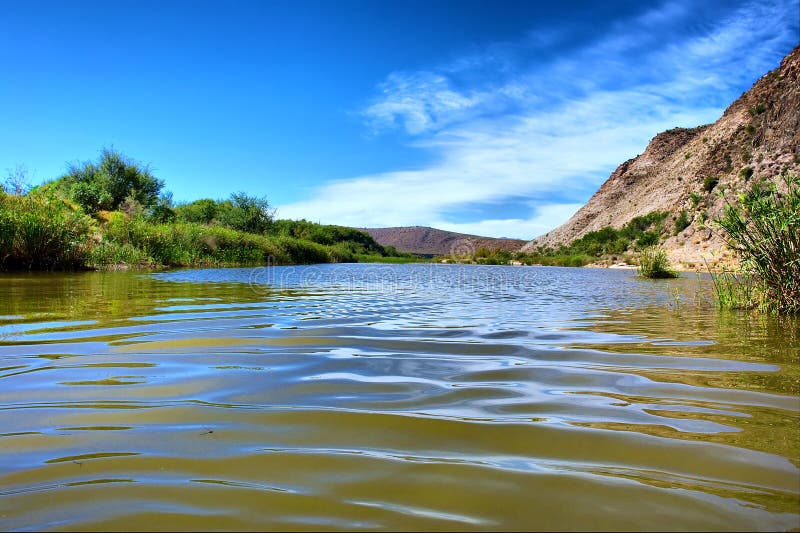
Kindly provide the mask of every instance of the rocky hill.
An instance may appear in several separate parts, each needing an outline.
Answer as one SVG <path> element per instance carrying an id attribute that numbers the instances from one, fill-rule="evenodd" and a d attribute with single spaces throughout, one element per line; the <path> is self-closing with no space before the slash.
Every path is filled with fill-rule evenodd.
<path id="1" fill-rule="evenodd" d="M 522 250 L 531 251 L 540 246 L 557 247 L 605 226 L 621 227 L 634 218 L 657 210 L 670 212 L 662 231 L 662 243 L 674 263 L 688 267 L 696 266 L 705 260 L 711 263 L 732 261 L 732 257 L 714 231 L 712 220 L 723 212 L 725 200 L 718 195 L 722 191 L 729 200 L 759 180 L 774 179 L 784 168 L 797 173 L 800 167 L 800 47 L 796 47 L 781 63 L 779 67 L 760 78 L 753 87 L 727 108 L 719 120 L 712 124 L 689 129 L 677 128 L 656 135 L 642 154 L 621 164 L 588 202 L 566 223 L 525 245 Z"/>
<path id="2" fill-rule="evenodd" d="M 403 252 L 426 255 L 472 254 L 480 248 L 497 249 L 515 251 L 525 244 L 523 240 L 500 238 L 494 238 L 451 232 L 423 226 L 410 226 L 408 227 L 374 228 L 357 228 L 372 236 L 378 243 L 384 246 L 393 246 Z"/>

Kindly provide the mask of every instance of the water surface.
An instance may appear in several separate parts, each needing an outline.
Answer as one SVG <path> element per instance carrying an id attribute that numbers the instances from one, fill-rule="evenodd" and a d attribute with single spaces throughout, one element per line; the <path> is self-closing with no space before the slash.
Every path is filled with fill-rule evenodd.
<path id="1" fill-rule="evenodd" d="M 710 281 L 691 275 L 668 281 L 641 280 L 628 270 L 440 265 L 327 265 L 305 267 L 18 275 L 0 276 L 0 530 L 304 530 L 369 529 L 466 530 L 597 529 L 786 530 L 800 527 L 800 328 L 797 321 L 719 312 L 710 305 Z"/>

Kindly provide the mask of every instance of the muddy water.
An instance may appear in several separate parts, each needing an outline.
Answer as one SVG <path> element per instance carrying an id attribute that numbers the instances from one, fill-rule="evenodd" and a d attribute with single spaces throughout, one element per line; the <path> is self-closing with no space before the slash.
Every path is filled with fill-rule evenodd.
<path id="1" fill-rule="evenodd" d="M 331 265 L 261 269 L 184 270 L 160 273 L 107 273 L 8 275 L 0 276 L 0 530 L 412 529 L 423 530 L 593 529 L 785 530 L 800 527 L 800 325 L 795 321 L 717 312 L 710 303 L 710 282 L 692 275 L 669 281 L 639 280 L 629 271 L 533 267 L 489 267 L 446 265 Z"/>

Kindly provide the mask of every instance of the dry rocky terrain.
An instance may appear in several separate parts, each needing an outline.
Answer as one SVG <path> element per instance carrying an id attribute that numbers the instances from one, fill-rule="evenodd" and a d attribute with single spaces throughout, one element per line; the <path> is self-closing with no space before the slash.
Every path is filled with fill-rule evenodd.
<path id="1" fill-rule="evenodd" d="M 540 246 L 557 247 L 605 226 L 622 227 L 633 218 L 658 210 L 670 212 L 663 226 L 662 242 L 672 262 L 680 267 L 697 268 L 705 262 L 724 265 L 735 262 L 733 255 L 725 246 L 712 221 L 723 212 L 726 199 L 733 202 L 737 194 L 760 180 L 774 180 L 784 168 L 797 174 L 800 166 L 800 47 L 796 47 L 784 60 L 779 67 L 760 78 L 751 89 L 730 105 L 715 123 L 688 129 L 677 128 L 656 134 L 643 153 L 621 164 L 583 207 L 566 223 L 525 245 L 522 250 L 531 251 Z M 691 224 L 675 235 L 675 221 L 684 211 Z"/>

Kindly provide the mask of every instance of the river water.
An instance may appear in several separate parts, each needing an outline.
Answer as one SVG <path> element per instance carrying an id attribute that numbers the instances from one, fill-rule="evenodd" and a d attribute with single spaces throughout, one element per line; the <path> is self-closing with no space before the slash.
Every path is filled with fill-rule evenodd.
<path id="1" fill-rule="evenodd" d="M 408 530 L 679 530 L 782 530 L 800 528 L 800 324 L 793 320 L 717 311 L 711 303 L 711 282 L 695 274 L 664 281 L 643 280 L 624 270 L 420 264 L 416 265 L 347 265 L 100 273 L 3 275 L 0 279 L 0 529 L 5 530 Z"/>

